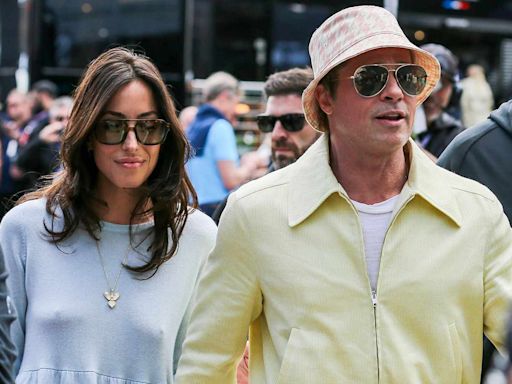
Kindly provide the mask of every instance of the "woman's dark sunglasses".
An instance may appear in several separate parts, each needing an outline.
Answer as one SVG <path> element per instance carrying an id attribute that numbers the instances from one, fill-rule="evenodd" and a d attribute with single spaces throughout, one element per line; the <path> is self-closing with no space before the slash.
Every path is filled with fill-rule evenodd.
<path id="1" fill-rule="evenodd" d="M 371 64 L 369 65 L 364 65 L 356 69 L 353 76 L 349 77 L 353 82 L 355 88 L 358 94 L 363 97 L 372 97 L 378 95 L 386 87 L 389 77 L 389 72 L 393 72 L 397 83 L 404 93 L 410 96 L 418 96 L 424 89 L 427 82 L 427 74 L 424 68 L 418 65 L 412 64 Z"/>
<path id="2" fill-rule="evenodd" d="M 265 133 L 268 133 L 273 131 L 276 121 L 280 121 L 284 129 L 289 132 L 297 132 L 303 129 L 305 123 L 304 114 L 296 113 L 294 114 L 284 114 L 280 116 L 266 115 L 262 114 L 257 116 L 257 123 L 259 130 Z"/>
<path id="3" fill-rule="evenodd" d="M 110 120 L 102 120 L 97 123 L 94 132 L 96 140 L 102 144 L 113 145 L 120 144 L 124 142 L 127 136 L 128 132 L 132 129 L 129 125 L 130 122 L 135 122 L 134 129 L 135 135 L 138 142 L 144 145 L 157 145 L 162 143 L 165 139 L 169 131 L 170 124 L 164 120 L 158 119 L 114 119 Z"/>

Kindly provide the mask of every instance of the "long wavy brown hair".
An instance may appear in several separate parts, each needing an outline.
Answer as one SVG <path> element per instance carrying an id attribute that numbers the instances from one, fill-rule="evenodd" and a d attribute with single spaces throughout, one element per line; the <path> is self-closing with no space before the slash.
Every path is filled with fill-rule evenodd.
<path id="1" fill-rule="evenodd" d="M 146 264 L 136 267 L 126 266 L 130 271 L 143 273 L 150 272 L 150 277 L 156 273 L 159 267 L 175 254 L 189 211 L 188 203 L 197 207 L 197 196 L 186 173 L 184 164 L 190 153 L 190 147 L 178 120 L 174 104 L 159 71 L 150 59 L 129 49 L 118 47 L 106 51 L 89 64 L 74 94 L 74 102 L 69 121 L 62 138 L 61 152 L 62 170 L 55 174 L 47 184 L 39 189 L 22 197 L 18 203 L 38 198 L 47 198 L 46 210 L 52 218 L 50 223 L 45 223 L 48 240 L 57 245 L 72 235 L 79 225 L 83 225 L 91 237 L 99 241 L 100 219 L 93 208 L 93 204 L 106 203 L 97 199 L 94 192 L 97 180 L 98 170 L 88 145 L 95 125 L 101 116 L 107 104 L 120 88 L 136 79 L 143 82 L 151 89 L 158 109 L 159 117 L 170 123 L 170 131 L 160 149 L 157 165 L 143 186 L 143 196 L 137 203 L 131 214 L 130 223 L 130 238 L 132 239 L 132 225 L 137 217 L 152 213 L 154 221 L 152 242 L 148 249 L 152 257 Z M 56 226 L 55 222 L 59 217 L 61 211 L 63 226 Z"/>

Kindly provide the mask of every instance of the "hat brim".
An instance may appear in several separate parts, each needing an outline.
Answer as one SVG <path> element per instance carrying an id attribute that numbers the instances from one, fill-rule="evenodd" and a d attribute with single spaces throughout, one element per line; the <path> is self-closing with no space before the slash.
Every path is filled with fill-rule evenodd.
<path id="1" fill-rule="evenodd" d="M 358 42 L 346 50 L 342 52 L 323 68 L 303 92 L 302 99 L 304 110 L 306 120 L 313 128 L 321 132 L 327 131 L 327 127 L 322 126 L 322 113 L 315 97 L 315 91 L 317 86 L 323 77 L 336 66 L 346 61 L 363 53 L 377 49 L 386 48 L 400 48 L 408 50 L 414 53 L 414 63 L 423 67 L 427 74 L 427 84 L 421 94 L 417 96 L 417 105 L 420 105 L 430 94 L 439 80 L 441 71 L 439 63 L 434 56 L 411 43 L 406 40 L 403 35 L 391 33 L 387 34 L 376 34 Z"/>

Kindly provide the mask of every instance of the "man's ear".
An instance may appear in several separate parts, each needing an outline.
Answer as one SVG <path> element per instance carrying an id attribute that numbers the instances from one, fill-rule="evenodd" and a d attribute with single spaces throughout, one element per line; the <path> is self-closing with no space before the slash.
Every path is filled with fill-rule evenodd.
<path id="1" fill-rule="evenodd" d="M 315 92 L 315 97 L 321 110 L 327 115 L 328 115 L 332 114 L 334 101 L 330 93 L 325 87 L 324 85 L 320 84 L 316 87 Z"/>

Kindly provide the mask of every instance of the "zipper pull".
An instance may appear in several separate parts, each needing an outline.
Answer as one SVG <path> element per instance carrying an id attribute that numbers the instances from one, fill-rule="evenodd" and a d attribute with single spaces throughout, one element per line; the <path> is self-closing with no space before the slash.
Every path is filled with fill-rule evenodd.
<path id="1" fill-rule="evenodd" d="M 373 290 L 371 292 L 372 301 L 374 308 L 377 306 L 377 299 L 376 292 L 377 291 Z"/>

